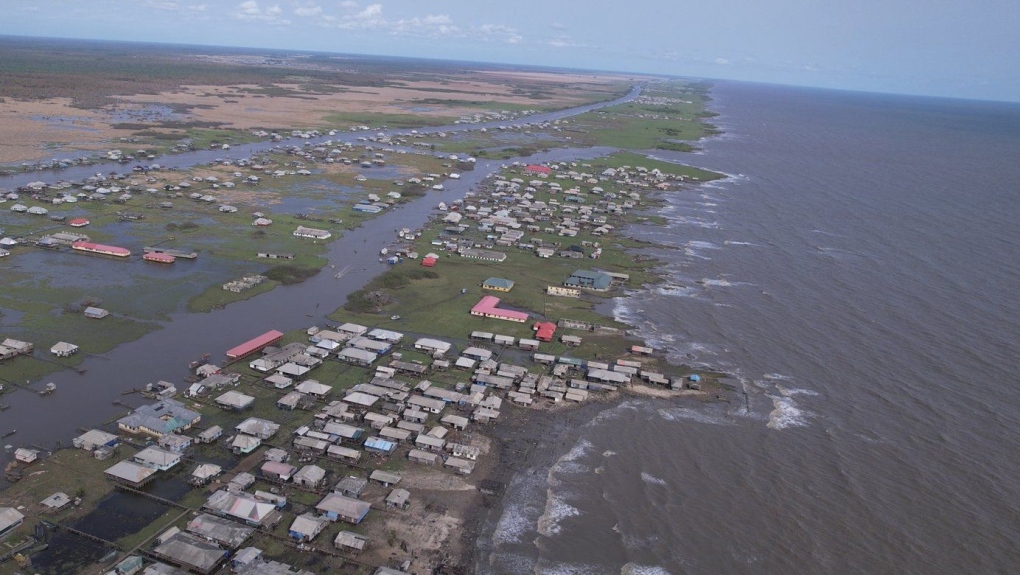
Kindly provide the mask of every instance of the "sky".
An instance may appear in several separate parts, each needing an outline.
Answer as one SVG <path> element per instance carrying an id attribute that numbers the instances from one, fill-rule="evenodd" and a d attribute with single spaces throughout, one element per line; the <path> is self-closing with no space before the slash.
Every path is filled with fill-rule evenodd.
<path id="1" fill-rule="evenodd" d="M 251 47 L 446 59 L 752 81 L 866 91 L 1020 102 L 1020 0 L 510 0 L 499 4 L 486 0 L 103 0 L 6 0 L 0 34 Z"/>

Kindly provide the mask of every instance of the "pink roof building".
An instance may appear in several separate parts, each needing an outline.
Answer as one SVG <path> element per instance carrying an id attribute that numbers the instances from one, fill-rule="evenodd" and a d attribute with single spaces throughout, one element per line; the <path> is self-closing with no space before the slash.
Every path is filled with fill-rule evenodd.
<path id="1" fill-rule="evenodd" d="M 494 296 L 485 296 L 469 311 L 473 315 L 522 323 L 526 322 L 529 317 L 528 313 L 511 310 L 502 309 L 497 307 L 501 299 Z"/>
<path id="2" fill-rule="evenodd" d="M 279 342 L 283 338 L 283 333 L 276 330 L 272 330 L 231 349 L 226 352 L 227 357 L 232 360 L 240 359 L 257 352 L 265 347 Z"/>

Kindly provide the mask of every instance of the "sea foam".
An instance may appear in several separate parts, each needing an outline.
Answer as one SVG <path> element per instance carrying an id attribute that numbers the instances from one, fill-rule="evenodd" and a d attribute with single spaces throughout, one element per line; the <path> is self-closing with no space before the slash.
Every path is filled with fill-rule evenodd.
<path id="1" fill-rule="evenodd" d="M 666 481 L 662 479 L 645 472 L 642 472 L 641 475 L 642 480 L 646 483 L 656 485 L 665 486 L 667 485 Z"/>
<path id="2" fill-rule="evenodd" d="M 626 563 L 621 569 L 620 575 L 672 575 L 670 572 L 659 566 L 654 566 L 642 565 L 634 563 Z"/>
<path id="3" fill-rule="evenodd" d="M 799 427 L 806 426 L 809 413 L 799 408 L 794 400 L 790 397 L 769 395 L 768 397 L 773 401 L 774 409 L 770 412 L 767 427 L 773 429 L 780 430 L 792 427 Z"/>
<path id="4" fill-rule="evenodd" d="M 537 522 L 537 529 L 540 534 L 546 537 L 552 537 L 559 534 L 562 529 L 559 523 L 564 519 L 581 515 L 581 511 L 575 507 L 567 503 L 550 488 L 547 492 L 546 504 L 544 513 L 540 516 Z"/>

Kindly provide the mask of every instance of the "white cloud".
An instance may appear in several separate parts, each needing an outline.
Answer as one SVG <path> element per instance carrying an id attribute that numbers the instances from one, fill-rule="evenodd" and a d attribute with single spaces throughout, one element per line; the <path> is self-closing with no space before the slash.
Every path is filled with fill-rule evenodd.
<path id="1" fill-rule="evenodd" d="M 549 26 L 555 30 L 560 30 L 560 31 L 568 29 L 566 25 L 561 23 L 553 23 Z"/>
<path id="2" fill-rule="evenodd" d="M 317 5 L 309 3 L 305 5 L 298 7 L 294 9 L 294 14 L 298 16 L 305 17 L 310 17 L 320 15 L 322 12 L 322 8 Z"/>
<path id="3" fill-rule="evenodd" d="M 719 65 L 728 65 L 731 63 L 728 59 L 720 57 L 715 59 L 715 63 Z"/>
<path id="4" fill-rule="evenodd" d="M 346 9 L 352 9 L 358 7 L 358 3 L 353 0 L 345 0 L 340 3 L 340 7 Z"/>
<path id="5" fill-rule="evenodd" d="M 290 20 L 280 18 L 283 11 L 277 3 L 264 9 L 260 7 L 256 0 L 247 0 L 237 6 L 237 10 L 233 15 L 235 18 L 246 21 L 257 21 L 264 22 L 276 25 L 287 25 L 292 24 Z"/>
<path id="6" fill-rule="evenodd" d="M 147 3 L 148 7 L 158 10 L 171 11 L 177 11 L 180 7 L 177 2 L 171 1 L 151 1 Z"/>
<path id="7" fill-rule="evenodd" d="M 509 44 L 518 44 L 523 42 L 524 38 L 516 29 L 502 24 L 484 24 L 477 28 L 478 36 L 482 39 L 488 41 L 502 41 Z"/>
<path id="8" fill-rule="evenodd" d="M 364 20 L 372 20 L 381 17 L 382 13 L 382 4 L 371 4 L 357 14 L 355 17 Z"/>

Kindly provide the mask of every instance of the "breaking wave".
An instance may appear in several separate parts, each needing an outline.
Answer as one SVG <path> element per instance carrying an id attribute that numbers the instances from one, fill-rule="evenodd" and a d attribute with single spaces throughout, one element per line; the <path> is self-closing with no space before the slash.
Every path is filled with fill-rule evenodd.
<path id="1" fill-rule="evenodd" d="M 540 534 L 546 537 L 553 537 L 561 532 L 560 522 L 567 518 L 581 515 L 581 511 L 566 502 L 554 493 L 550 487 L 547 491 L 546 505 L 544 513 L 540 516 L 537 522 L 537 529 Z"/>

